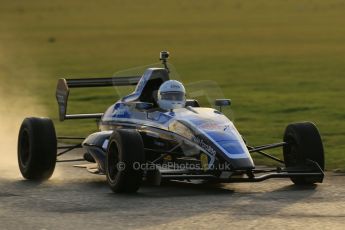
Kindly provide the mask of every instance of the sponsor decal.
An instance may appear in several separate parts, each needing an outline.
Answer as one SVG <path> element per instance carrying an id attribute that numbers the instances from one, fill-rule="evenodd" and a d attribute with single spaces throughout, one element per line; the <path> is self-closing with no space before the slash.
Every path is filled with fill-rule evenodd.
<path id="1" fill-rule="evenodd" d="M 64 104 L 65 102 L 65 96 L 63 95 L 58 95 L 56 96 L 57 98 L 58 103 Z"/>
<path id="2" fill-rule="evenodd" d="M 198 144 L 201 148 L 205 149 L 205 150 L 213 155 L 217 154 L 216 153 L 216 152 L 211 146 L 207 144 L 201 139 L 197 137 L 193 136 L 192 139 L 192 141 Z"/>
<path id="3" fill-rule="evenodd" d="M 178 85 L 171 85 L 171 88 L 174 89 L 180 89 L 180 86 Z"/>
<path id="4" fill-rule="evenodd" d="M 232 127 L 227 123 L 219 123 L 212 121 L 208 122 L 206 122 L 199 125 L 197 126 L 201 129 L 204 130 L 221 131 L 231 131 L 232 129 Z"/>
<path id="5" fill-rule="evenodd" d="M 115 104 L 113 112 L 113 117 L 120 118 L 130 118 L 131 115 L 129 111 L 127 106 L 122 103 L 117 103 L 119 104 Z"/>

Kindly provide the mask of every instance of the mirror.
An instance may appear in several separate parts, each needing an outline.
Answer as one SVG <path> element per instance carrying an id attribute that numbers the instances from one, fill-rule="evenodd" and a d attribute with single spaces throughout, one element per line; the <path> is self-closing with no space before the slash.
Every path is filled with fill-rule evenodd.
<path id="1" fill-rule="evenodd" d="M 215 105 L 220 107 L 225 106 L 230 106 L 231 104 L 231 100 L 229 99 L 216 99 L 215 101 Z"/>
<path id="2" fill-rule="evenodd" d="M 231 100 L 229 99 L 216 99 L 215 101 L 215 105 L 218 106 L 219 106 L 219 111 L 222 112 L 222 107 L 225 106 L 230 106 L 231 104 Z"/>

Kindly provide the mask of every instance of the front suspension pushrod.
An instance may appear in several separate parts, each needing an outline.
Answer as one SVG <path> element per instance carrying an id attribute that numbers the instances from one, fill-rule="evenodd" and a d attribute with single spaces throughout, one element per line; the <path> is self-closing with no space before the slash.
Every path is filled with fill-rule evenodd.
<path id="1" fill-rule="evenodd" d="M 287 143 L 285 142 L 281 142 L 279 143 L 270 144 L 266 145 L 257 147 L 251 147 L 253 148 L 249 149 L 249 152 L 257 152 L 263 150 L 275 148 L 280 147 L 287 145 Z"/>

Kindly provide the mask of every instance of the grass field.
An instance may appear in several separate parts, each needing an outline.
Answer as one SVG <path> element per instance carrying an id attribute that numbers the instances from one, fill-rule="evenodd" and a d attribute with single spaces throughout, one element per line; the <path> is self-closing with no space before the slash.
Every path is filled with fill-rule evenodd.
<path id="1" fill-rule="evenodd" d="M 277 0 L 257 1 L 212 1 L 142 1 L 138 0 L 128 1 L 83 1 L 79 0 L 65 1 L 35 1 L 1 0 L 0 11 L 0 87 L 2 98 L 1 106 L 10 111 L 18 100 L 24 104 L 21 109 L 32 111 L 33 105 L 25 102 L 34 100 L 38 106 L 43 107 L 47 114 L 41 114 L 57 119 L 57 108 L 54 95 L 56 82 L 59 77 L 68 77 L 109 76 L 120 70 L 132 67 L 157 62 L 159 50 L 169 50 L 172 55 L 171 60 L 185 84 L 201 80 L 213 80 L 220 86 L 225 96 L 233 100 L 232 110 L 235 123 L 240 131 L 252 145 L 281 140 L 284 128 L 290 122 L 306 120 L 314 121 L 318 126 L 324 141 L 326 156 L 326 164 L 328 169 L 340 168 L 345 169 L 345 28 L 345 2 L 333 0 L 326 1 L 320 0 L 281 1 Z M 72 92 L 70 108 L 70 112 L 101 112 L 115 99 L 113 88 L 101 92 L 76 90 Z M 96 129 L 95 123 L 83 121 L 67 121 L 61 124 L 57 122 L 58 134 L 83 135 Z"/>

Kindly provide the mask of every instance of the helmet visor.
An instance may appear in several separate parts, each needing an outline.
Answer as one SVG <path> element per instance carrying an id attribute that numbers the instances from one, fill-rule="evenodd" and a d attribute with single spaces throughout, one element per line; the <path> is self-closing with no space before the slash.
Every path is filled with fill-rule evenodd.
<path id="1" fill-rule="evenodd" d="M 162 92 L 161 94 L 161 98 L 162 100 L 179 101 L 183 101 L 185 96 L 183 92 L 179 92 L 175 91 L 176 92 Z"/>

